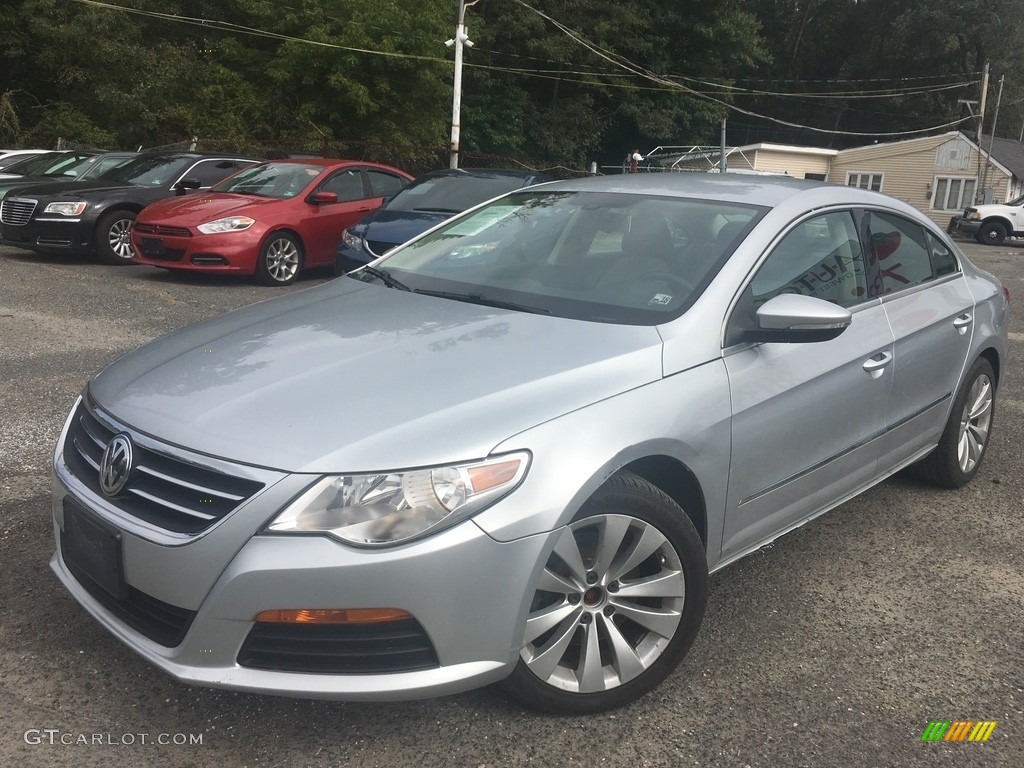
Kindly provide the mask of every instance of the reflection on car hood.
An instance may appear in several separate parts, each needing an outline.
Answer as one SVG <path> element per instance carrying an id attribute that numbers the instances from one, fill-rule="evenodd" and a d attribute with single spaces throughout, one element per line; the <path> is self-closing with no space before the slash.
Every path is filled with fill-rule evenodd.
<path id="1" fill-rule="evenodd" d="M 90 385 L 90 394 L 101 407 L 126 424 L 171 443 L 245 463 L 303 472 L 371 471 L 437 464 L 485 456 L 500 441 L 546 420 L 661 377 L 660 338 L 655 328 L 591 323 L 509 311 L 419 295 L 344 278 L 316 288 L 266 302 L 176 332 L 124 356 L 101 372 Z"/>
<path id="2" fill-rule="evenodd" d="M 392 211 L 385 209 L 379 209 L 368 215 L 357 224 L 350 228 L 351 233 L 375 243 L 385 243 L 391 246 L 402 244 L 455 214 L 451 213 L 407 211 Z"/>
<path id="3" fill-rule="evenodd" d="M 280 199 L 228 193 L 213 193 L 203 191 L 184 196 L 165 199 L 149 205 L 139 217 L 139 221 L 152 223 L 159 222 L 171 222 L 180 226 L 196 225 L 229 215 L 255 215 L 254 210 L 268 204 L 281 203 Z"/>

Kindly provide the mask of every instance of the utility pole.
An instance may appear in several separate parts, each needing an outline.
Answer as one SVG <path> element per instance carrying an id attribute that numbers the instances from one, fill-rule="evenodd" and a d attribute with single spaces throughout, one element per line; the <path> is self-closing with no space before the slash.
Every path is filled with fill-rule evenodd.
<path id="1" fill-rule="evenodd" d="M 988 182 L 987 175 L 988 169 L 991 162 L 991 156 L 997 124 L 1005 75 L 1002 75 L 1000 79 L 996 105 L 993 119 L 987 156 L 982 176 L 982 188 Z M 986 194 L 985 202 L 990 202 Z"/>
<path id="2" fill-rule="evenodd" d="M 446 41 L 445 45 L 449 47 L 454 46 L 455 52 L 452 114 L 450 152 L 450 169 L 458 169 L 460 137 L 460 121 L 462 86 L 463 51 L 464 47 L 472 48 L 473 43 L 468 37 L 465 25 L 465 9 L 480 0 L 474 0 L 468 4 L 463 0 L 459 0 L 455 37 Z"/>
<path id="3" fill-rule="evenodd" d="M 727 172 L 726 141 L 726 119 L 724 116 L 721 121 L 720 142 L 720 172 L 723 174 Z"/>
<path id="4" fill-rule="evenodd" d="M 982 79 L 977 131 L 976 139 L 977 139 L 979 167 L 978 169 L 977 186 L 975 193 L 975 197 L 976 201 L 983 201 L 982 156 L 982 132 L 989 76 L 989 64 L 987 61 L 984 66 Z"/>

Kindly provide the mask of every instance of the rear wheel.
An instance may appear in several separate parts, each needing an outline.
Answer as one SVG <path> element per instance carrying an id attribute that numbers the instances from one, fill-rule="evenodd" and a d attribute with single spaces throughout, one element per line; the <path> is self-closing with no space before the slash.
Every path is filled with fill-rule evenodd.
<path id="1" fill-rule="evenodd" d="M 955 400 L 946 426 L 937 448 L 915 467 L 916 475 L 929 482 L 946 487 L 957 488 L 963 486 L 972 479 L 979 469 L 987 447 L 994 413 L 995 395 L 995 376 L 991 365 L 985 358 L 980 358 L 972 366 Z"/>
<path id="2" fill-rule="evenodd" d="M 102 263 L 113 265 L 126 265 L 132 263 L 133 251 L 130 239 L 130 233 L 136 217 L 136 213 L 131 211 L 113 211 L 101 217 L 97 223 L 94 236 L 94 243 L 97 256 Z"/>
<path id="3" fill-rule="evenodd" d="M 598 712 L 627 704 L 654 688 L 679 664 L 696 636 L 706 603 L 707 567 L 702 541 L 684 511 L 662 491 L 630 472 L 616 474 L 584 504 L 575 520 L 563 530 L 535 582 L 518 665 L 503 685 L 508 692 L 528 706 L 556 713 L 581 714 Z"/>
<path id="4" fill-rule="evenodd" d="M 301 268 L 302 258 L 302 253 L 300 245 L 294 237 L 286 233 L 272 233 L 262 245 L 257 259 L 256 272 L 256 279 L 264 285 L 279 286 L 287 285 L 294 282 Z"/>
<path id="5" fill-rule="evenodd" d="M 976 235 L 977 241 L 982 244 L 998 246 L 1003 243 L 1007 235 L 1007 231 L 1004 225 L 998 222 L 987 222 L 981 226 Z"/>

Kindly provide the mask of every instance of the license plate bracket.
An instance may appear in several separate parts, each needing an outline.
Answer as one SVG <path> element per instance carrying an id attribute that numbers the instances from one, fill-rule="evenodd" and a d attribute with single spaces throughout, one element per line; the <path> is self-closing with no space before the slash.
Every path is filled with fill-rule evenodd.
<path id="1" fill-rule="evenodd" d="M 162 240 L 158 238 L 147 237 L 143 237 L 141 241 L 141 249 L 144 255 L 153 256 L 161 256 L 165 255 L 166 250 Z"/>
<path id="2" fill-rule="evenodd" d="M 62 553 L 65 561 L 78 578 L 86 578 L 116 599 L 123 599 L 127 593 L 127 586 L 124 579 L 122 544 L 121 534 L 103 522 L 85 508 L 66 497 L 64 501 L 64 526 L 62 534 Z"/>

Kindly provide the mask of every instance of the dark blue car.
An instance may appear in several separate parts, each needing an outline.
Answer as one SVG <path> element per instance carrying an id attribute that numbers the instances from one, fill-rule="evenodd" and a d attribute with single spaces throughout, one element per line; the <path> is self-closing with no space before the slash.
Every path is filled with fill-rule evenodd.
<path id="1" fill-rule="evenodd" d="M 336 272 L 340 274 L 364 265 L 448 218 L 493 198 L 516 189 L 551 180 L 548 176 L 531 171 L 480 169 L 446 169 L 427 173 L 403 189 L 383 205 L 344 231 L 337 248 Z"/>

